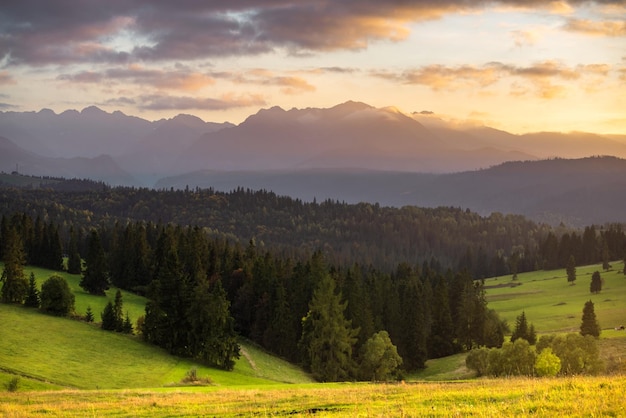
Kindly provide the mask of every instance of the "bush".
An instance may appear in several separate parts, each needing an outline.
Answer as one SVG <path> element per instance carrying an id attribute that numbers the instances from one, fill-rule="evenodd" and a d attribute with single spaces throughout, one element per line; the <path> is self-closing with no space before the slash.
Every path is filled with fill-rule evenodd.
<path id="1" fill-rule="evenodd" d="M 560 335 L 554 338 L 551 347 L 554 353 L 558 356 L 561 361 L 561 374 L 565 375 L 582 374 L 597 374 L 603 370 L 604 366 L 599 357 L 599 351 L 596 340 L 593 336 L 589 335 L 583 337 L 579 334 L 568 334 L 564 336 Z"/>
<path id="2" fill-rule="evenodd" d="M 483 347 L 482 348 L 471 350 L 468 354 L 466 358 L 466 367 L 472 370 L 476 371 L 478 376 L 482 376 L 488 373 L 488 368 L 489 364 L 488 359 L 490 349 Z"/>
<path id="3" fill-rule="evenodd" d="M 548 347 L 539 353 L 536 359 L 535 366 L 535 371 L 537 375 L 541 377 L 554 377 L 560 372 L 561 368 L 561 361 L 558 356 L 555 355 L 550 347 Z"/>
<path id="4" fill-rule="evenodd" d="M 67 281 L 62 277 L 55 274 L 45 281 L 42 285 L 40 296 L 41 302 L 41 310 L 48 313 L 58 316 L 67 316 L 74 312 L 75 302 L 75 298 L 69 287 Z"/>
<path id="5" fill-rule="evenodd" d="M 11 379 L 5 385 L 7 391 L 12 392 L 16 392 L 19 388 L 20 380 L 19 376 L 16 376 Z"/>

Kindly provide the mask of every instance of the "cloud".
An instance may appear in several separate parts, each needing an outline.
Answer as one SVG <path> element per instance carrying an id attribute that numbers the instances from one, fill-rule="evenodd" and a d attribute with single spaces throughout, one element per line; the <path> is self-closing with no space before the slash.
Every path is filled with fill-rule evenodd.
<path id="1" fill-rule="evenodd" d="M 569 31 L 581 33 L 593 36 L 616 37 L 626 37 L 626 21 L 610 20 L 596 21 L 571 18 L 567 22 L 564 28 Z"/>
<path id="2" fill-rule="evenodd" d="M 239 73 L 231 73 L 225 72 L 215 73 L 216 77 L 227 79 L 238 84 L 251 84 L 263 86 L 275 86 L 280 87 L 281 91 L 285 94 L 291 95 L 306 92 L 311 92 L 317 89 L 303 78 L 290 75 L 282 75 L 266 69 L 254 69 Z"/>
<path id="3" fill-rule="evenodd" d="M 133 84 L 146 86 L 146 85 L 160 89 L 167 89 L 187 91 L 197 91 L 204 87 L 215 84 L 215 79 L 205 74 L 184 69 L 174 70 L 158 70 L 146 68 L 138 65 L 131 65 L 126 67 L 109 69 L 102 72 L 85 71 L 73 74 L 62 74 L 57 77 L 58 80 L 65 81 L 83 83 L 122 82 L 129 82 Z"/>
<path id="4" fill-rule="evenodd" d="M 516 47 L 532 46 L 536 44 L 542 36 L 542 30 L 516 30 L 510 32 Z"/>
<path id="5" fill-rule="evenodd" d="M 183 96 L 151 95 L 144 95 L 137 98 L 138 108 L 146 110 L 208 110 L 212 111 L 255 106 L 264 106 L 267 104 L 263 97 L 256 95 L 234 96 L 236 95 L 225 95 L 219 98 L 203 98 Z"/>
<path id="6" fill-rule="evenodd" d="M 423 85 L 435 91 L 455 91 L 464 89 L 485 88 L 501 82 L 510 81 L 511 95 L 518 96 L 532 94 L 545 99 L 549 99 L 564 95 L 567 88 L 554 82 L 568 82 L 591 77 L 596 84 L 601 83 L 604 78 L 608 77 L 610 70 L 610 66 L 606 64 L 592 64 L 569 67 L 557 61 L 542 61 L 529 66 L 520 66 L 498 62 L 492 62 L 479 66 L 456 66 L 430 65 L 397 73 L 387 72 L 373 72 L 372 76 L 406 84 Z"/>
<path id="7" fill-rule="evenodd" d="M 287 0 L 227 0 L 201 1 L 197 0 L 163 1 L 137 0 L 131 1 L 87 2 L 72 0 L 46 1 L 22 0 L 5 2 L 0 10 L 0 59 L 12 65 L 26 65 L 37 66 L 94 63 L 125 64 L 136 62 L 197 60 L 217 57 L 253 55 L 284 49 L 295 55 L 303 55 L 311 52 L 365 49 L 373 42 L 397 42 L 408 38 L 412 23 L 441 18 L 446 14 L 475 12 L 494 6 L 501 6 L 563 11 L 589 2 L 585 0 L 550 2 L 538 0 L 502 0 L 491 2 L 479 0 L 391 0 L 382 2 L 378 0 L 311 0 L 307 1 Z M 602 4 L 623 4 L 623 1 L 604 0 Z M 572 27 L 580 27 L 580 22 L 571 21 Z M 612 27 L 614 22 L 604 26 Z"/>
<path id="8" fill-rule="evenodd" d="M 9 109 L 16 108 L 16 106 L 11 104 L 7 103 L 0 102 L 0 109 Z"/>
<path id="9" fill-rule="evenodd" d="M 6 71 L 0 71 L 0 85 L 8 85 L 15 84 L 17 83 L 15 79 Z"/>

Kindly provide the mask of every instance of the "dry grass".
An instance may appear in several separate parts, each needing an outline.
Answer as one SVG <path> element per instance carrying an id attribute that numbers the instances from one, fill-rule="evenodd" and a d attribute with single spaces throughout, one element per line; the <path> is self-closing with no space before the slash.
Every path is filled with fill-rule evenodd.
<path id="1" fill-rule="evenodd" d="M 44 415 L 50 417 L 119 416 L 151 417 L 170 416 L 299 416 L 303 415 L 330 416 L 383 416 L 387 417 L 426 416 L 522 416 L 526 415 L 553 416 L 625 416 L 626 377 L 622 376 L 548 379 L 484 379 L 451 383 L 379 384 L 316 384 L 244 389 L 195 388 L 150 390 L 30 392 L 0 394 L 0 415 L 7 417 L 32 417 Z"/>

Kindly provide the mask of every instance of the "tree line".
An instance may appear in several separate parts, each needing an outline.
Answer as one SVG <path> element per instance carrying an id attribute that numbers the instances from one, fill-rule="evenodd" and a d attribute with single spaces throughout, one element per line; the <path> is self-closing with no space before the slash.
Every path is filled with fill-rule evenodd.
<path id="1" fill-rule="evenodd" d="M 61 241 L 66 249 L 69 241 L 69 226 L 74 225 L 77 234 L 85 234 L 92 228 L 100 227 L 113 228 L 115 223 L 144 222 L 199 226 L 214 236 L 244 245 L 252 237 L 260 248 L 281 252 L 295 258 L 322 248 L 330 263 L 372 265 L 382 270 L 391 271 L 402 262 L 414 264 L 433 261 L 440 269 L 467 270 L 476 279 L 565 266 L 570 255 L 574 256 L 578 265 L 601 262 L 606 257 L 612 260 L 626 257 L 626 236 L 621 225 L 589 226 L 584 231 L 535 223 L 522 216 L 494 213 L 485 217 L 460 208 L 384 207 L 371 203 L 349 204 L 340 201 L 305 202 L 263 190 L 257 191 L 239 188 L 229 192 L 219 192 L 212 189 L 160 190 L 126 187 L 109 187 L 100 183 L 83 181 L 80 188 L 72 187 L 69 181 L 55 184 L 56 189 L 29 190 L 16 188 L 0 188 L 0 213 L 9 216 L 16 212 L 23 212 L 34 218 L 40 216 L 43 221 L 59 226 Z M 107 237 L 102 235 L 103 245 L 107 246 Z"/>

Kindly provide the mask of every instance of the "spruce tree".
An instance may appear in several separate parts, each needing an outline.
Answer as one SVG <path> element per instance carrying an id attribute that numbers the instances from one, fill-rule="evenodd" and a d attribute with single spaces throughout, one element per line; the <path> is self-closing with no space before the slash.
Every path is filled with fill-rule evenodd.
<path id="1" fill-rule="evenodd" d="M 29 278 L 29 283 L 28 290 L 25 302 L 24 301 L 25 306 L 30 307 L 39 308 L 40 304 L 39 290 L 38 290 L 36 281 L 35 276 L 33 272 L 31 272 Z"/>
<path id="2" fill-rule="evenodd" d="M 90 305 L 88 305 L 86 309 L 85 317 L 85 321 L 90 323 L 94 321 L 94 317 L 92 309 Z"/>
<path id="3" fill-rule="evenodd" d="M 592 276 L 591 282 L 590 285 L 590 292 L 596 294 L 600 292 L 602 288 L 602 280 L 599 271 L 595 271 Z"/>
<path id="4" fill-rule="evenodd" d="M 524 310 L 519 316 L 517 316 L 514 330 L 511 336 L 511 342 L 515 342 L 517 339 L 522 338 L 527 340 L 529 328 L 528 329 L 528 324 Z"/>
<path id="5" fill-rule="evenodd" d="M 314 377 L 320 381 L 342 381 L 351 377 L 354 369 L 352 354 L 352 348 L 357 340 L 358 330 L 353 329 L 350 321 L 344 317 L 346 303 L 341 303 L 341 294 L 336 292 L 336 285 L 334 280 L 327 272 L 318 284 L 313 294 L 308 313 L 303 320 L 303 332 L 300 342 L 308 366 Z"/>
<path id="6" fill-rule="evenodd" d="M 123 317 L 123 300 L 121 291 L 118 289 L 116 293 L 113 307 L 113 311 L 115 319 L 115 330 L 119 332 L 123 332 L 123 326 L 124 322 Z"/>
<path id="7" fill-rule="evenodd" d="M 21 237 L 14 228 L 9 228 L 7 234 L 3 237 L 4 253 L 4 268 L 0 279 L 2 286 L 0 300 L 5 303 L 22 303 L 27 296 L 28 288 L 28 281 L 24 274 L 23 268 L 26 258 Z"/>
<path id="8" fill-rule="evenodd" d="M 89 237 L 87 254 L 85 260 L 85 269 L 80 284 L 83 289 L 91 294 L 96 295 L 104 296 L 106 291 L 109 287 L 108 270 L 105 255 L 98 232 L 93 230 Z"/>
<path id="9" fill-rule="evenodd" d="M 187 337 L 189 346 L 189 355 L 211 365 L 228 370 L 232 370 L 235 364 L 235 359 L 239 358 L 240 353 L 237 341 L 237 335 L 234 329 L 234 320 L 230 313 L 230 304 L 219 278 L 214 277 L 212 282 L 205 278 L 201 279 L 194 289 L 193 296 L 187 312 L 190 324 Z"/>
<path id="10" fill-rule="evenodd" d="M 133 334 L 133 326 L 128 312 L 127 310 L 125 318 L 122 324 L 121 332 L 125 333 L 126 334 Z"/>
<path id="11" fill-rule="evenodd" d="M 573 285 L 576 279 L 576 263 L 575 259 L 573 255 L 572 254 L 569 258 L 566 268 L 567 278 L 568 283 L 572 284 Z"/>
<path id="12" fill-rule="evenodd" d="M 68 273 L 75 274 L 80 274 L 82 270 L 82 262 L 81 257 L 79 252 L 78 241 L 76 233 L 72 227 L 70 230 L 70 239 L 68 251 Z"/>
<path id="13" fill-rule="evenodd" d="M 101 314 L 101 321 L 102 319 L 101 327 L 103 330 L 107 330 L 112 331 L 116 330 L 118 326 L 118 322 L 115 313 L 115 309 L 113 303 L 109 301 Z"/>
<path id="14" fill-rule="evenodd" d="M 585 303 L 583 310 L 582 320 L 580 328 L 580 333 L 582 336 L 589 335 L 598 338 L 600 334 L 600 327 L 595 314 L 594 306 L 593 302 L 590 300 Z"/>

